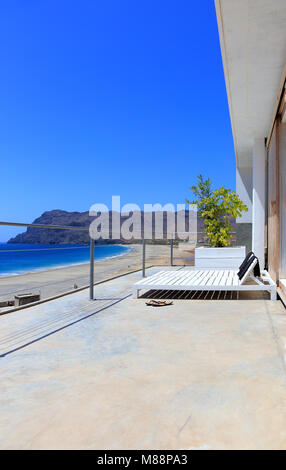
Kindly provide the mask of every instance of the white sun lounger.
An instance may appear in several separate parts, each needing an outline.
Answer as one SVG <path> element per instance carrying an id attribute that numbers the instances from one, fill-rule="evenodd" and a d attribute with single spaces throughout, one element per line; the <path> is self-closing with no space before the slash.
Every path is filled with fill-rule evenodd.
<path id="1" fill-rule="evenodd" d="M 142 279 L 133 285 L 133 297 L 138 298 L 140 289 L 151 290 L 170 290 L 193 291 L 265 291 L 269 292 L 271 300 L 277 300 L 277 286 L 266 271 L 262 271 L 260 278 L 253 276 L 253 270 L 257 262 L 255 259 L 245 273 L 242 279 L 238 278 L 237 270 L 206 270 L 208 269 L 201 270 L 193 269 L 195 270 L 161 271 L 149 277 Z M 251 280 L 252 283 L 245 284 L 246 280 Z"/>

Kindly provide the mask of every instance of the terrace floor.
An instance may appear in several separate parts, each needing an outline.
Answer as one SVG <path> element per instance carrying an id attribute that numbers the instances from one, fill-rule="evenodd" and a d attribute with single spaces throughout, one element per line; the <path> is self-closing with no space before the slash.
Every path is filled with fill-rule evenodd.
<path id="1" fill-rule="evenodd" d="M 140 278 L 140 273 L 134 273 L 98 285 L 95 289 L 97 301 L 87 301 L 88 290 L 0 317 L 0 417 L 0 449 L 250 449 L 286 449 L 286 311 L 280 301 L 272 302 L 263 298 L 256 300 L 174 300 L 173 305 L 159 308 L 147 307 L 143 298 L 136 300 L 131 298 L 131 285 Z M 151 274 L 162 268 L 150 268 L 146 274 Z"/>

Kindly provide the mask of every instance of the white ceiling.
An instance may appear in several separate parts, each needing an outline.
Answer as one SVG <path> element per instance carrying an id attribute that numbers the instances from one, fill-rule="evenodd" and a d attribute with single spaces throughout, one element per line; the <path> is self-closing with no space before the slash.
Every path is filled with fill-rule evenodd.
<path id="1" fill-rule="evenodd" d="M 237 166 L 247 166 L 251 165 L 253 139 L 267 137 L 270 127 L 276 99 L 283 71 L 286 61 L 286 0 L 215 0 L 221 47 L 233 134 L 237 162 Z"/>

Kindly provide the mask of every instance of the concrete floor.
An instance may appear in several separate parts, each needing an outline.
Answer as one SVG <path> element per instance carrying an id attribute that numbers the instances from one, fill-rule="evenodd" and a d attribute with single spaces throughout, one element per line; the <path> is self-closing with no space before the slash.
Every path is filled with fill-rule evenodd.
<path id="1" fill-rule="evenodd" d="M 286 330 L 286 312 L 281 303 L 267 300 L 232 300 L 226 301 L 174 300 L 174 305 L 160 308 L 147 307 L 143 299 L 134 300 L 129 296 L 131 284 L 141 277 L 136 273 L 96 286 L 98 301 L 88 302 L 86 291 L 18 312 L 12 313 L 0 318 L 0 365 L 1 369 L 0 392 L 0 449 L 7 449 L 272 449 L 286 449 L 286 368 L 285 364 Z M 154 267 L 148 273 L 155 273 Z"/>

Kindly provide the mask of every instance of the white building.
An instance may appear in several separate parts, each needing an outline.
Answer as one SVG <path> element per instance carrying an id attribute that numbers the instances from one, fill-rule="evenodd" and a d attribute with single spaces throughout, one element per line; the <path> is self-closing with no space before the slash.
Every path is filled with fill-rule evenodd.
<path id="1" fill-rule="evenodd" d="M 277 281 L 281 297 L 286 301 L 286 96 L 285 92 L 286 74 L 286 0 L 215 0 L 218 26 L 235 150 L 237 173 L 237 192 L 248 206 L 249 210 L 238 222 L 237 238 L 244 243 L 251 237 L 252 249 L 259 258 L 262 266 L 265 264 L 273 279 Z"/>

